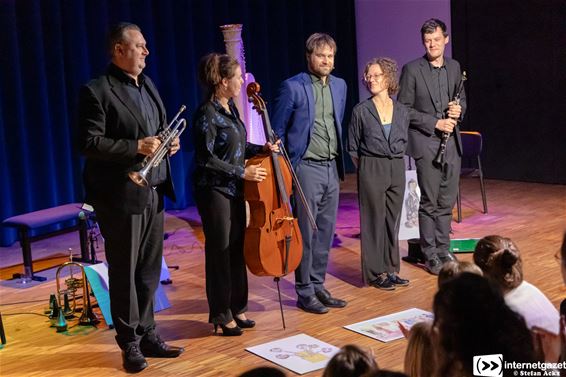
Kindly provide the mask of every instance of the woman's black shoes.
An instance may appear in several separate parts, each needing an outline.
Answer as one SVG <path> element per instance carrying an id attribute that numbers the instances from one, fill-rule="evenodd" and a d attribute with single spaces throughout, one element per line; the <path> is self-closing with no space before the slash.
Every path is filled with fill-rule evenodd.
<path id="1" fill-rule="evenodd" d="M 256 325 L 255 321 L 248 319 L 243 320 L 238 318 L 239 317 L 234 317 L 234 319 L 238 327 L 243 328 L 252 328 Z"/>
<path id="2" fill-rule="evenodd" d="M 231 327 L 227 327 L 226 325 L 220 324 L 214 324 L 214 332 L 216 335 L 217 331 L 218 326 L 222 329 L 222 335 L 225 336 L 239 336 L 243 334 L 243 330 L 239 326 Z"/>

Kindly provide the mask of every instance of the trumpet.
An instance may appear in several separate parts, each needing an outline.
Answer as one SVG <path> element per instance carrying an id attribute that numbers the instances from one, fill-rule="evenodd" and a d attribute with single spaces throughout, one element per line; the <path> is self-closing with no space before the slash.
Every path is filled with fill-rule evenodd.
<path id="1" fill-rule="evenodd" d="M 57 304 L 61 310 L 66 309 L 65 316 L 71 318 L 77 310 L 77 291 L 82 287 L 82 312 L 79 321 L 79 325 L 94 325 L 100 322 L 96 314 L 92 311 L 92 307 L 90 301 L 90 294 L 89 286 L 84 267 L 81 263 L 73 261 L 71 254 L 70 260 L 64 263 L 56 270 Z M 66 289 L 62 289 L 62 285 L 60 282 L 60 275 L 62 270 L 68 267 L 70 271 L 70 276 L 64 281 L 65 283 Z M 73 267 L 77 267 L 81 272 L 81 278 L 74 277 L 73 272 Z M 66 294 L 70 298 L 72 303 L 70 307 L 68 305 L 64 305 L 63 299 Z"/>
<path id="2" fill-rule="evenodd" d="M 159 133 L 157 137 L 161 140 L 161 143 L 157 149 L 153 154 L 146 156 L 142 163 L 142 167 L 139 171 L 135 171 L 128 173 L 129 178 L 135 183 L 140 186 L 148 186 L 147 175 L 152 168 L 158 166 L 171 148 L 172 143 L 174 139 L 182 134 L 186 127 L 186 121 L 184 118 L 178 119 L 181 113 L 187 108 L 183 104 L 176 115 L 166 128 Z"/>

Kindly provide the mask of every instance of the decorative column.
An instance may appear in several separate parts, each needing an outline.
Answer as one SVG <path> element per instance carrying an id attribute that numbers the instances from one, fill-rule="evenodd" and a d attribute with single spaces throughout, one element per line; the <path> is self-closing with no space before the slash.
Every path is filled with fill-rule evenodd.
<path id="1" fill-rule="evenodd" d="M 253 143 L 262 145 L 266 142 L 262 120 L 255 110 L 252 109 L 252 105 L 248 101 L 246 90 L 248 84 L 255 81 L 253 74 L 246 72 L 246 68 L 244 48 L 241 33 L 243 28 L 243 24 L 229 24 L 220 26 L 223 35 L 226 48 L 226 53 L 230 56 L 234 58 L 239 62 L 242 72 L 242 76 L 244 80 L 240 94 L 234 101 L 240 113 L 240 115 L 246 127 L 247 133 L 247 140 Z"/>

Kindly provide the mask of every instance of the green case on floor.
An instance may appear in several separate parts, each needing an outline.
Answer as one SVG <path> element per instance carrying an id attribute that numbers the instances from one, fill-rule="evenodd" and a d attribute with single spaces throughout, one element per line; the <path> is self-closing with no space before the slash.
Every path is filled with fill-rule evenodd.
<path id="1" fill-rule="evenodd" d="M 478 243 L 479 239 L 477 238 L 471 238 L 469 239 L 451 239 L 450 244 L 450 251 L 454 253 L 466 253 L 473 252 L 477 243 Z"/>

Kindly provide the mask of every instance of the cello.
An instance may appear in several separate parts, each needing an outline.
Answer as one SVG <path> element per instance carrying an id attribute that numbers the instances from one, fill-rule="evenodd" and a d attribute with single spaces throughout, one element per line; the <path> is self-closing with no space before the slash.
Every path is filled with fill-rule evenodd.
<path id="1" fill-rule="evenodd" d="M 267 177 L 261 182 L 244 181 L 244 196 L 249 205 L 250 213 L 250 222 L 245 232 L 244 245 L 244 255 L 246 264 L 252 273 L 259 276 L 273 276 L 277 286 L 283 326 L 285 329 L 285 323 L 279 287 L 279 279 L 297 268 L 302 258 L 302 239 L 297 220 L 293 215 L 290 200 L 290 196 L 295 182 L 295 189 L 308 210 L 304 196 L 283 145 L 279 145 L 284 154 L 272 152 L 268 155 L 259 155 L 247 160 L 246 165 L 259 165 L 267 170 Z M 248 85 L 246 90 L 249 100 L 254 103 L 254 108 L 261 116 L 267 140 L 274 145 L 276 141 L 271 126 L 265 103 L 259 94 L 260 84 L 253 82 Z M 311 212 L 307 211 L 312 227 L 316 230 L 316 225 Z"/>

